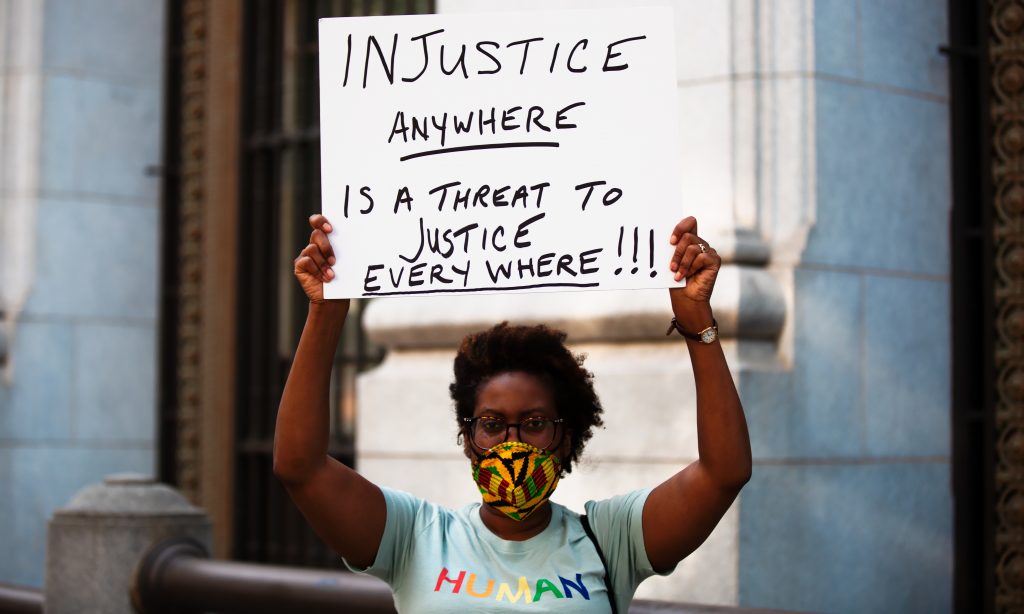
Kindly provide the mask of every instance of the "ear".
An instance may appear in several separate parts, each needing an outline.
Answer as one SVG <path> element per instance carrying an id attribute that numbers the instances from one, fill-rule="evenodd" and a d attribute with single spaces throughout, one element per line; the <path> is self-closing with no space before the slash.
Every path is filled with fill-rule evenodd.
<path id="1" fill-rule="evenodd" d="M 562 442 L 558 448 L 559 456 L 563 463 L 567 463 L 572 450 L 572 443 L 573 431 L 570 429 L 566 429 L 563 438 Z"/>
<path id="2" fill-rule="evenodd" d="M 468 460 L 472 461 L 476 458 L 473 453 L 473 445 L 468 435 L 464 431 L 460 432 L 461 441 L 461 445 L 464 455 Z"/>

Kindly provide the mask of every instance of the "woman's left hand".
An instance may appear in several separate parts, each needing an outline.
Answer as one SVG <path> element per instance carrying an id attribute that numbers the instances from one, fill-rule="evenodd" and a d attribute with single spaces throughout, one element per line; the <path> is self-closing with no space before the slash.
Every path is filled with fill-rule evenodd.
<path id="1" fill-rule="evenodd" d="M 704 343 L 688 338 L 686 343 L 693 372 L 696 404 L 697 449 L 699 458 L 651 491 L 644 506 L 643 517 L 644 543 L 649 562 L 656 571 L 663 572 L 671 569 L 704 542 L 732 504 L 741 488 L 750 478 L 752 465 L 749 436 L 740 400 L 720 342 Z M 688 285 L 669 289 L 677 326 L 688 335 L 698 334 L 714 322 L 709 300 L 723 259 L 697 234 L 697 220 L 689 216 L 673 228 L 671 241 L 674 251 L 669 266 L 677 284 L 685 277 Z"/>
<path id="2" fill-rule="evenodd" d="M 673 287 L 670 292 L 673 310 L 680 323 L 689 316 L 700 317 L 710 313 L 710 300 L 722 261 L 717 251 L 698 235 L 697 220 L 691 216 L 680 221 L 673 230 L 670 243 L 675 246 L 670 263 L 670 268 L 677 282 L 686 277 L 687 284 L 683 287 Z"/>

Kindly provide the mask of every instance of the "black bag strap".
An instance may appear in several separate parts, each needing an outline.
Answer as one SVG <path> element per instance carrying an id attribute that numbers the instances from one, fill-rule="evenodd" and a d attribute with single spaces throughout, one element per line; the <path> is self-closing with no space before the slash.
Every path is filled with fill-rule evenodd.
<path id="1" fill-rule="evenodd" d="M 580 521 L 585 532 L 593 544 L 604 568 L 605 572 L 604 581 L 611 608 L 612 614 L 618 614 L 617 604 L 614 593 L 610 572 L 603 552 L 595 536 L 588 520 L 587 515 L 580 515 Z"/>

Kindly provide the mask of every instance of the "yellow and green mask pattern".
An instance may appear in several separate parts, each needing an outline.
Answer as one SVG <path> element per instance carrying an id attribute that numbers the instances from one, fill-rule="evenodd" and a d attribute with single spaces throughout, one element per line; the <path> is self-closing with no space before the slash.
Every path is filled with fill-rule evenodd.
<path id="1" fill-rule="evenodd" d="M 560 478 L 560 462 L 556 454 L 544 451 L 525 443 L 512 441 L 498 444 L 487 451 L 473 466 L 473 477 L 483 497 L 484 502 L 515 520 L 525 519 L 551 496 Z"/>

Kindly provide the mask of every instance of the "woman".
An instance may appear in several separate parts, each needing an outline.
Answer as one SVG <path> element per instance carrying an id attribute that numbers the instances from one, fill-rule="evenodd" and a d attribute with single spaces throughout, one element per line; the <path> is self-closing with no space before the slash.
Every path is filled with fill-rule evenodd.
<path id="1" fill-rule="evenodd" d="M 322 283 L 333 278 L 335 259 L 327 237 L 333 227 L 322 215 L 313 215 L 310 241 L 295 261 L 294 272 L 310 301 L 309 312 L 278 412 L 273 469 L 314 529 L 353 568 L 379 576 L 391 584 L 399 612 L 495 611 L 626 612 L 638 583 L 652 574 L 666 574 L 706 539 L 751 475 L 751 454 L 743 411 L 720 344 L 709 301 L 722 259 L 697 233 L 697 221 L 690 216 L 672 230 L 673 255 L 668 265 L 677 283 L 685 277 L 687 285 L 670 289 L 672 328 L 685 335 L 696 383 L 699 458 L 657 487 L 587 504 L 583 517 L 548 500 L 559 478 L 570 471 L 593 427 L 600 424 L 601 408 L 581 360 L 564 348 L 564 335 L 543 327 L 510 327 L 504 324 L 465 339 L 455 360 L 456 380 L 451 385 L 463 446 L 484 501 L 455 512 L 374 484 L 328 456 L 330 371 L 349 304 L 347 300 L 323 300 Z"/>

